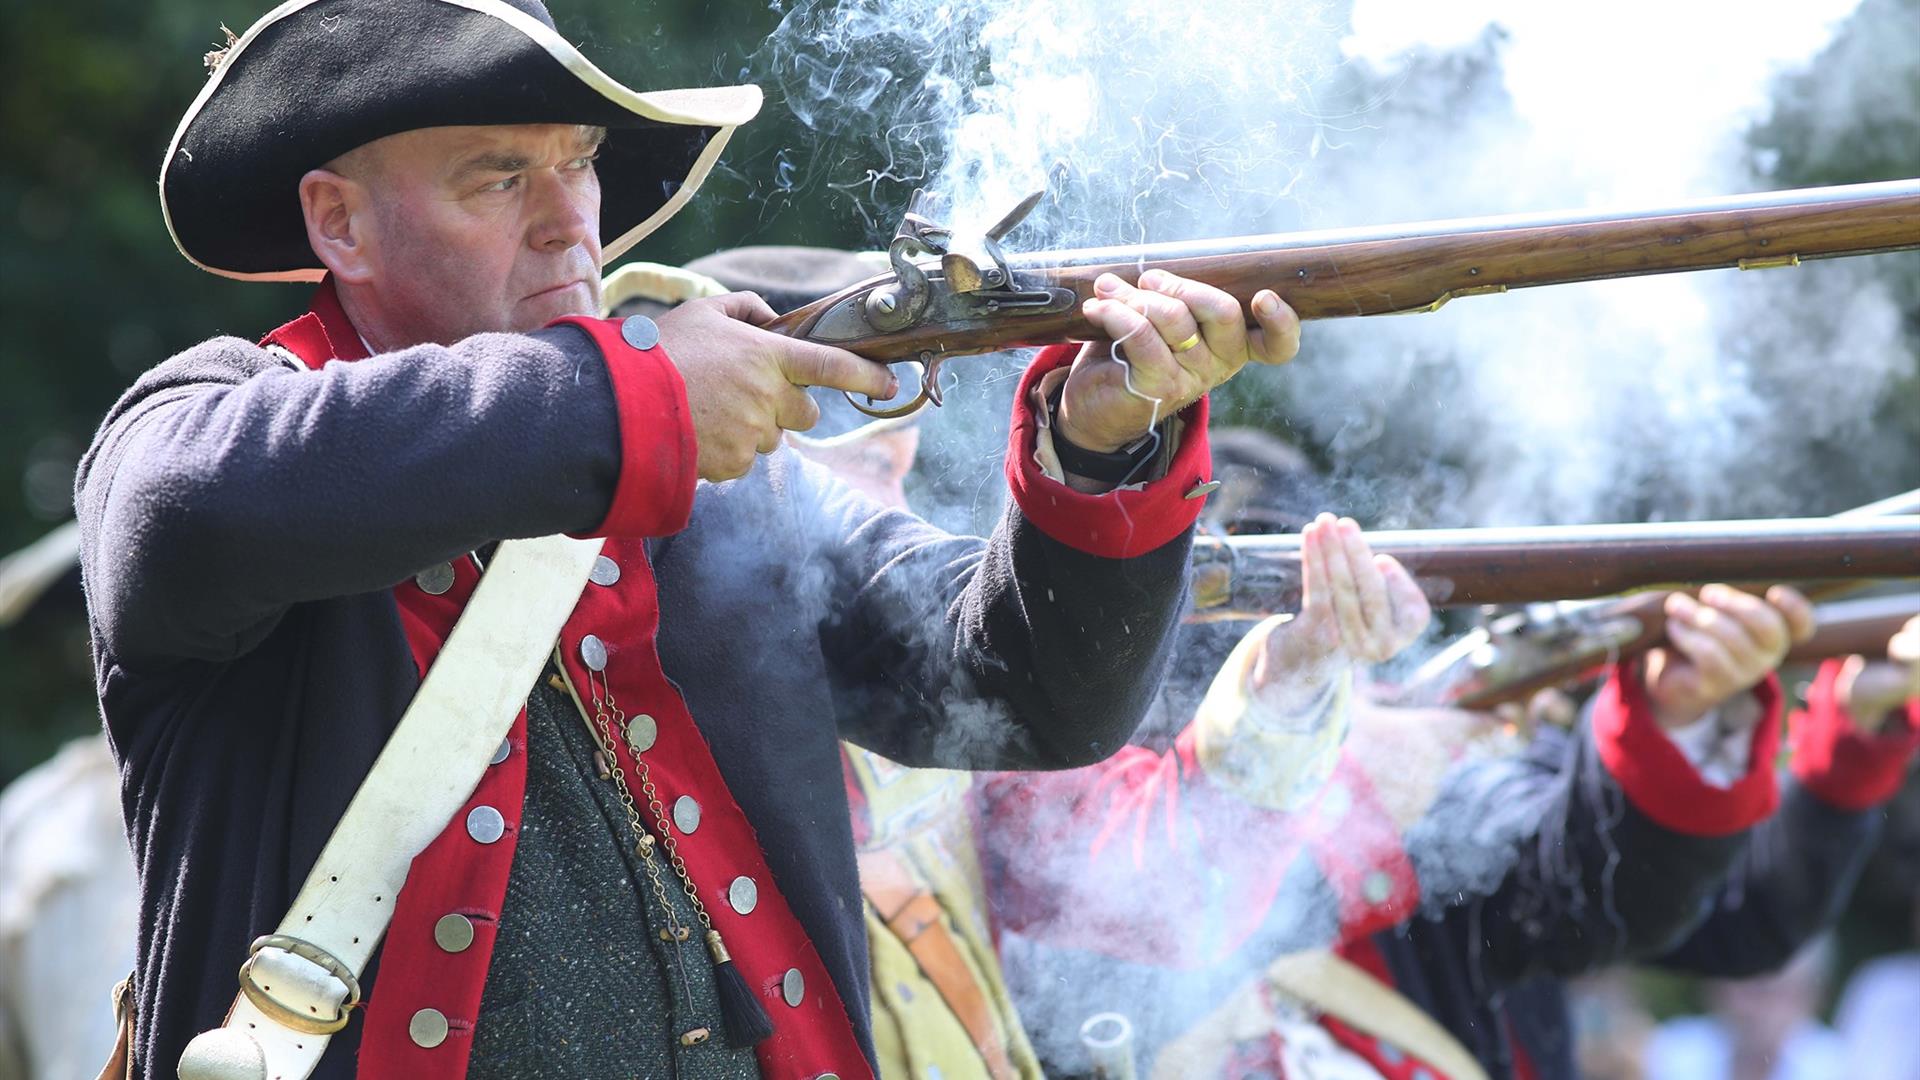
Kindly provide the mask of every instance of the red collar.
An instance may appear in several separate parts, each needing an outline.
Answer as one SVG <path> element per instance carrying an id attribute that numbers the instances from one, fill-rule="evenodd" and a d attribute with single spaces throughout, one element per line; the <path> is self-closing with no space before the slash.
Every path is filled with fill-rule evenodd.
<path id="1" fill-rule="evenodd" d="M 292 353 L 309 367 L 317 370 L 330 360 L 352 361 L 366 358 L 369 354 L 360 336 L 341 304 L 330 274 L 321 283 L 314 295 L 308 312 L 275 330 L 262 339 L 261 345 L 281 347 Z"/>

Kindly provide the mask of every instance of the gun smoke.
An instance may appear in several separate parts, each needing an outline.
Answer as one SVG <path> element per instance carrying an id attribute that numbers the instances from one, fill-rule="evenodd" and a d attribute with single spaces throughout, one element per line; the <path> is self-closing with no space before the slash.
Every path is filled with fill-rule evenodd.
<path id="1" fill-rule="evenodd" d="M 979 231 L 1040 184 L 1052 195 L 1008 244 L 1016 250 L 1220 236 L 1497 213 L 1661 203 L 1780 186 L 1743 136 L 1766 118 L 1777 78 L 1818 54 L 1859 0 L 1816 0 L 1756 16 L 1742 5 L 1625 3 L 1578 11 L 1514 1 L 1440 6 L 1396 0 L 1279 4 L 1227 0 L 1185 9 L 1135 2 L 797 0 L 748 69 L 813 135 L 761 182 L 780 191 L 848 192 L 867 208 L 872 243 L 885 245 L 907 188 L 932 190 L 959 231 Z M 1340 509 L 1379 526 L 1464 525 L 1819 514 L 1920 482 L 1911 453 L 1872 424 L 1915 365 L 1899 303 L 1914 262 L 1904 256 L 1757 273 L 1722 272 L 1576 286 L 1464 301 L 1429 316 L 1316 323 L 1292 367 L 1250 373 L 1223 395 L 1217 421 L 1283 429 L 1330 469 Z M 1332 926 L 1323 897 L 1286 888 L 1268 924 L 1295 930 L 1190 981 L 1115 978 L 1113 963 L 1009 940 L 1009 957 L 1028 1027 L 1055 1060 L 1072 1062 L 1071 1035 L 1090 1012 L 1175 1013 L 1176 997 L 1256 972 L 1275 945 L 1311 946 Z M 917 509 L 950 528 L 986 528 L 1003 496 L 997 463 L 1017 360 L 957 360 L 958 393 L 926 427 Z M 1089 896 L 1129 892 L 1128 876 L 1100 882 L 1082 854 L 1014 869 Z M 1165 911 L 1143 893 L 1131 915 L 1142 926 L 1178 919 L 1201 938 L 1221 933 L 1228 911 Z M 1458 881 L 1498 880 L 1500 860 L 1459 852 Z M 1047 838 L 1070 831 L 1065 817 L 1034 829 L 1029 859 L 1045 860 Z M 1660 62 L 1685 42 L 1685 62 Z M 1152 865 L 1151 840 L 1132 857 Z M 1223 881 L 1220 904 L 1240 903 Z"/>

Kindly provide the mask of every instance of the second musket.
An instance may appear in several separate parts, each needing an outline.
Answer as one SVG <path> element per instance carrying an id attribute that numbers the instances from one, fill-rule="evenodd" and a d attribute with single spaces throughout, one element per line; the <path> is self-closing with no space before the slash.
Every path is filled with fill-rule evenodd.
<path id="1" fill-rule="evenodd" d="M 1720 582 L 1736 584 L 1906 578 L 1920 575 L 1920 514 L 1879 517 L 1836 517 L 1661 523 L 1381 531 L 1365 534 L 1372 550 L 1399 558 L 1438 605 L 1519 604 L 1610 596 L 1639 589 Z M 1290 534 L 1196 538 L 1192 560 L 1192 608 L 1199 614 L 1258 615 L 1297 606 L 1301 580 L 1301 537 Z"/>
<path id="2" fill-rule="evenodd" d="M 1043 197 L 1036 192 L 980 237 L 964 237 L 934 219 L 918 191 L 888 250 L 890 271 L 788 313 L 768 326 L 781 333 L 838 346 L 879 362 L 915 364 L 920 370 L 920 390 L 906 402 L 879 407 L 854 399 L 854 406 L 874 416 L 902 415 L 941 401 L 940 367 L 949 357 L 1098 338 L 1080 311 L 1098 275 L 1111 272 L 1131 283 L 1155 267 L 1216 286 L 1246 304 L 1263 287 L 1276 290 L 1303 320 L 1431 311 L 1455 297 L 1613 278 L 1723 268 L 1757 269 L 1794 266 L 1804 261 L 1920 248 L 1920 179 L 1727 197 L 1677 206 L 1607 212 L 1577 211 L 1090 249 L 1009 254 L 1001 244 Z"/>

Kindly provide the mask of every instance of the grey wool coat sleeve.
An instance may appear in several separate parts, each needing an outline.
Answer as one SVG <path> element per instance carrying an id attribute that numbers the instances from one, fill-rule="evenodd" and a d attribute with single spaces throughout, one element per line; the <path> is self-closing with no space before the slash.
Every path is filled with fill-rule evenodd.
<path id="1" fill-rule="evenodd" d="M 622 440 L 605 361 L 587 336 L 569 326 L 527 335 L 479 335 L 451 347 L 425 346 L 315 371 L 296 369 L 278 354 L 239 339 L 214 338 L 149 371 L 113 406 L 78 472 L 76 502 L 83 538 L 83 571 L 97 644 L 121 664 L 146 665 L 181 659 L 224 661 L 243 655 L 265 638 L 292 604 L 389 588 L 420 569 L 495 540 L 592 529 L 605 515 L 619 476 Z"/>
<path id="2" fill-rule="evenodd" d="M 1116 560 L 1088 554 L 1046 535 L 1012 501 L 987 542 L 945 533 L 910 515 L 885 509 L 806 462 L 796 479 L 807 486 L 816 526 L 835 539 L 820 545 L 834 592 L 820 630 L 843 736 L 903 764 L 964 769 L 1063 769 L 1098 763 L 1126 744 L 1158 689 L 1184 600 L 1191 531 L 1143 555 Z"/>
<path id="3" fill-rule="evenodd" d="M 640 432 L 624 431 L 609 364 L 588 334 L 564 326 L 529 335 L 488 335 L 308 370 L 248 341 L 217 337 L 144 374 L 108 414 L 76 477 L 83 560 L 103 716 L 122 771 L 124 807 L 142 886 L 135 1055 L 149 1075 L 169 1075 L 187 1038 L 219 1021 L 248 941 L 277 923 L 419 683 L 390 588 L 422 569 L 498 540 L 595 529 L 607 519 Z M 779 884 L 828 965 L 865 1044 L 864 939 L 837 738 L 842 733 L 907 762 L 974 767 L 1060 767 L 1111 754 L 1131 732 L 1155 686 L 1185 584 L 1186 530 L 1134 558 L 1096 558 L 1046 534 L 1014 505 L 990 538 L 954 536 L 858 496 L 785 450 L 737 482 L 698 485 L 688 526 L 646 543 L 659 584 L 661 656 L 760 839 Z M 318 1076 L 349 1076 L 359 1025 L 336 1040 Z"/>

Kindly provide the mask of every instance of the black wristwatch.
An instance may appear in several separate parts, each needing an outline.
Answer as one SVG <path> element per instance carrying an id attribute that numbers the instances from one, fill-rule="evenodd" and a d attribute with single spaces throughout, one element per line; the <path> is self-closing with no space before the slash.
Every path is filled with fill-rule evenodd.
<path id="1" fill-rule="evenodd" d="M 1064 388 L 1064 379 L 1048 400 L 1052 420 L 1052 441 L 1056 456 L 1065 472 L 1090 480 L 1118 485 L 1128 482 L 1151 460 L 1160 445 L 1157 432 L 1149 432 L 1137 441 L 1114 452 L 1093 451 L 1076 445 L 1066 438 L 1058 422 L 1059 404 Z"/>

